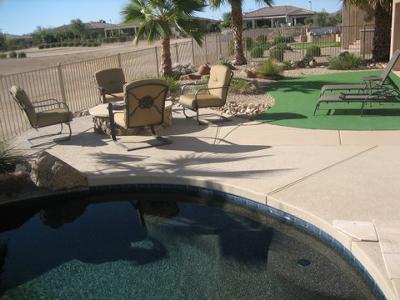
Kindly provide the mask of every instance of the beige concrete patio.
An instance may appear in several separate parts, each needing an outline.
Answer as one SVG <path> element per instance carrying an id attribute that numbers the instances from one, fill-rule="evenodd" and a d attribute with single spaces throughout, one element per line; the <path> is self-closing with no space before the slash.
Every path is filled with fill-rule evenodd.
<path id="1" fill-rule="evenodd" d="M 184 119 L 180 109 L 175 109 L 174 114 L 174 125 L 161 133 L 169 138 L 173 144 L 157 148 L 151 148 L 128 152 L 115 145 L 109 137 L 93 134 L 91 118 L 87 117 L 75 119 L 72 125 L 74 134 L 71 141 L 58 144 L 51 143 L 36 150 L 30 150 L 25 138 L 37 134 L 31 131 L 16 141 L 18 146 L 28 152 L 46 150 L 87 175 L 91 186 L 130 183 L 168 183 L 201 186 L 243 196 L 285 211 L 317 226 L 344 244 L 365 266 L 389 299 L 400 299 L 400 186 L 397 181 L 400 176 L 400 131 L 378 131 L 370 132 L 309 130 L 281 127 L 238 119 L 217 125 L 199 126 L 193 121 Z M 129 144 L 144 138 L 132 137 L 121 137 L 121 141 Z M 344 221 L 355 221 L 353 225 L 345 223 L 346 231 L 333 225 Z M 376 236 L 378 241 L 371 241 L 363 236 Z M 357 227 L 359 221 L 364 221 L 363 226 Z"/>

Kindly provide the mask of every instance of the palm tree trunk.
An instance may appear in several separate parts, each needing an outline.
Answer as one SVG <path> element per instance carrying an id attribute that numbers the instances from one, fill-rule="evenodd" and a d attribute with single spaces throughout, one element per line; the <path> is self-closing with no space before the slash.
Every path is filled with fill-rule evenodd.
<path id="1" fill-rule="evenodd" d="M 376 6 L 374 14 L 375 16 L 375 30 L 373 48 L 373 57 L 375 61 L 382 62 L 387 62 L 390 56 L 391 36 L 391 30 L 392 12 L 391 5 L 384 6 L 386 7 L 381 6 L 380 1 L 376 1 L 378 2 Z"/>
<path id="2" fill-rule="evenodd" d="M 165 37 L 165 38 L 162 39 L 162 53 L 161 57 L 162 61 L 162 72 L 164 76 L 171 76 L 172 74 L 172 64 L 170 48 L 170 38 Z"/>
<path id="3" fill-rule="evenodd" d="M 235 59 L 234 64 L 237 65 L 243 65 L 247 63 L 244 53 L 243 48 L 242 36 L 243 26 L 243 17 L 242 8 L 240 3 L 232 3 L 232 28 L 234 36 Z"/>

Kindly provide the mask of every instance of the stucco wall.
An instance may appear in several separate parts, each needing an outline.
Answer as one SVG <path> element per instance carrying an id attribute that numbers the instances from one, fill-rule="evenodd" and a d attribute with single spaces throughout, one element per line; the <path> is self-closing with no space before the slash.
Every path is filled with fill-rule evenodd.
<path id="1" fill-rule="evenodd" d="M 394 0 L 393 2 L 393 6 L 392 27 L 392 32 L 391 49 L 391 53 L 393 53 L 396 49 L 400 49 L 400 0 Z M 395 68 L 398 72 L 397 73 L 400 77 L 400 61 Z"/>

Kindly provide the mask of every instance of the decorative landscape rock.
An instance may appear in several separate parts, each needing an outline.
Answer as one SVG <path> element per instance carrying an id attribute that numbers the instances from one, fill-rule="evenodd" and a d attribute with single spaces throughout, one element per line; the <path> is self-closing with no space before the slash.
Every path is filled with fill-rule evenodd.
<path id="1" fill-rule="evenodd" d="M 198 80 L 202 78 L 201 74 L 193 73 L 191 74 L 182 75 L 180 78 L 181 81 L 188 80 Z"/>
<path id="2" fill-rule="evenodd" d="M 87 178 L 74 168 L 50 154 L 46 152 L 42 152 L 37 159 L 37 160 L 32 163 L 31 180 L 39 187 L 47 188 L 54 191 L 71 189 L 83 187 L 88 187 L 88 182 Z"/>
<path id="3" fill-rule="evenodd" d="M 255 69 L 253 68 L 249 69 L 245 69 L 240 72 L 240 76 L 242 77 L 249 78 L 255 78 L 257 77 L 257 73 Z"/>
<path id="4" fill-rule="evenodd" d="M 200 66 L 197 73 L 202 76 L 208 75 L 210 74 L 210 70 L 211 70 L 210 66 L 206 64 L 204 64 Z"/>

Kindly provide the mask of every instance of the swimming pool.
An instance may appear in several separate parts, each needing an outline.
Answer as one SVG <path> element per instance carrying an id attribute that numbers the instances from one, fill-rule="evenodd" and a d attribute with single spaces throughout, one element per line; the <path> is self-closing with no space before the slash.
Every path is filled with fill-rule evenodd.
<path id="1" fill-rule="evenodd" d="M 252 201 L 209 191 L 200 194 L 189 189 L 179 191 L 149 187 L 145 189 L 127 189 L 118 192 L 114 189 L 105 189 L 78 194 L 72 194 L 0 206 L 0 299 L 226 299 L 375 299 L 380 293 L 368 283 L 359 271 L 332 247 L 289 223 L 286 216 L 274 216 L 259 209 L 261 205 L 248 205 Z"/>

